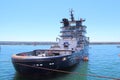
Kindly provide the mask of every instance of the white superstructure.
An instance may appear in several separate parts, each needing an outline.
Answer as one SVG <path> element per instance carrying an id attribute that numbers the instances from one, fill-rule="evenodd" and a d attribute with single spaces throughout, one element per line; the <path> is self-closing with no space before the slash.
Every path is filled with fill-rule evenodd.
<path id="1" fill-rule="evenodd" d="M 58 44 L 51 47 L 52 50 L 58 49 L 57 50 L 59 49 L 60 50 L 70 50 L 74 51 L 84 49 L 84 46 L 88 45 L 89 40 L 90 39 L 85 36 L 86 30 L 86 26 L 82 25 L 82 22 L 86 21 L 81 18 L 79 19 L 81 20 L 74 20 L 73 12 L 71 9 L 70 14 L 71 12 L 70 16 L 71 14 L 71 20 L 69 20 L 65 18 L 64 17 L 61 23 L 63 23 L 63 27 L 62 25 L 61 29 L 60 33 L 61 31 L 61 37 L 60 35 L 61 39 L 60 37 Z"/>

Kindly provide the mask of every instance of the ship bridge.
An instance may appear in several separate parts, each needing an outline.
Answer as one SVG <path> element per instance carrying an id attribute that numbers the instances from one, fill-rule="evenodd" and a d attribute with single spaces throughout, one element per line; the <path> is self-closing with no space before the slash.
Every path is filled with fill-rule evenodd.
<path id="1" fill-rule="evenodd" d="M 61 33 L 60 37 L 62 38 L 60 43 L 61 45 L 65 43 L 65 42 L 72 43 L 72 46 L 77 47 L 77 46 L 81 47 L 82 44 L 82 48 L 84 46 L 83 41 L 85 44 L 86 40 L 86 36 L 85 38 L 86 30 L 86 26 L 82 25 L 82 24 L 85 20 L 81 18 L 79 20 L 75 20 L 73 13 L 73 10 L 71 10 L 70 13 L 71 18 L 70 19 L 72 20 L 66 19 L 68 18 L 63 18 L 61 24 L 62 22 L 63 26 L 61 28 L 60 34 Z"/>

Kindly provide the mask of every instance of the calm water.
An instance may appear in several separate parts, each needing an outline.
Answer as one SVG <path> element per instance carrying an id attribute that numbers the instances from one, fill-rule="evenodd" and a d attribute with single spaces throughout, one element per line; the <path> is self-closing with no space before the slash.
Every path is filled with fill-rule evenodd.
<path id="1" fill-rule="evenodd" d="M 120 78 L 120 48 L 117 48 L 117 45 L 90 45 L 89 54 L 89 61 L 87 62 L 82 62 L 76 66 L 70 71 L 75 72 L 79 72 L 81 74 L 91 74 L 101 76 L 106 76 L 116 78 Z M 0 56 L 0 80 L 111 80 L 113 79 L 102 78 L 90 76 L 87 76 L 75 74 L 68 74 L 62 73 L 41 77 L 40 75 L 34 76 L 33 75 L 23 76 L 19 75 L 15 70 L 11 62 L 11 55 L 17 53 L 26 51 L 30 51 L 36 49 L 43 48 L 41 49 L 49 48 L 49 46 L 41 46 L 43 45 L 37 46 L 28 46 L 22 45 L 18 46 L 12 45 L 1 45 Z"/>

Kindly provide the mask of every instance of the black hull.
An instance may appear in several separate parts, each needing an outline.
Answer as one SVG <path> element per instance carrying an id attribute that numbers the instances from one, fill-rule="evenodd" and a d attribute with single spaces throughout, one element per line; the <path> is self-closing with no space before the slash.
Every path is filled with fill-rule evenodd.
<path id="1" fill-rule="evenodd" d="M 32 74 L 36 73 L 43 74 L 47 74 L 52 72 L 56 72 L 56 70 L 59 70 L 69 68 L 75 65 L 76 64 L 78 64 L 83 57 L 83 52 L 82 50 L 78 53 L 74 53 L 70 55 L 62 56 L 53 57 L 51 58 L 52 57 L 48 58 L 33 59 L 25 59 L 21 61 L 22 60 L 12 58 L 12 62 L 17 72 L 21 74 Z"/>

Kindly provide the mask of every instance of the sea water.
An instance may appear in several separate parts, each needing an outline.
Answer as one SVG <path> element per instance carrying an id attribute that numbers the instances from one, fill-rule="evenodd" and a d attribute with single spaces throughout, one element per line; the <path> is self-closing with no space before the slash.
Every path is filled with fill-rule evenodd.
<path id="1" fill-rule="evenodd" d="M 47 49 L 51 46 L 49 45 L 36 45 L 38 46 L 30 45 L 1 45 L 0 54 L 0 80 L 107 80 L 120 79 L 120 48 L 116 47 L 119 45 L 90 45 L 89 48 L 89 61 L 87 62 L 81 62 L 77 65 L 71 70 L 68 71 L 72 73 L 58 73 L 53 75 L 49 74 L 48 76 L 42 76 L 41 78 L 41 75 L 37 76 L 25 75 L 19 75 L 15 70 L 13 66 L 11 61 L 11 57 L 12 55 L 17 53 L 31 51 L 37 49 Z"/>

